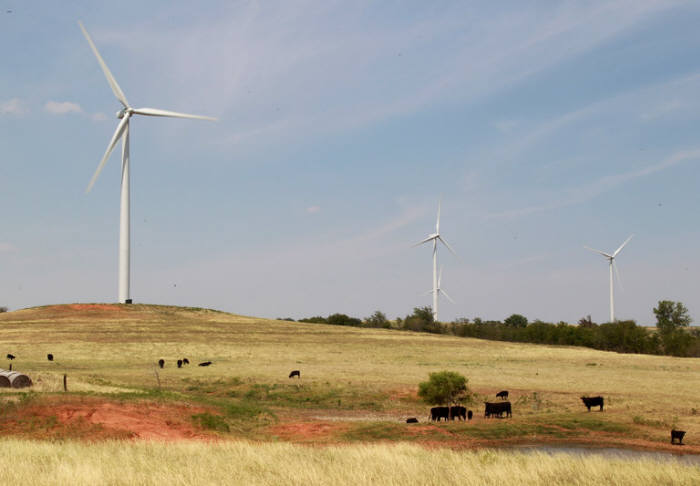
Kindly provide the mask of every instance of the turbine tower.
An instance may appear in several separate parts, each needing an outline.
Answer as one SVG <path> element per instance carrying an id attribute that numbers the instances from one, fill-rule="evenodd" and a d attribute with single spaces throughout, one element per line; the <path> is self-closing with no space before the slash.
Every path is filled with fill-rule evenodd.
<path id="1" fill-rule="evenodd" d="M 614 261 L 616 257 L 627 243 L 631 240 L 634 235 L 630 235 L 615 252 L 611 254 L 585 246 L 584 248 L 598 253 L 605 257 L 609 262 L 610 299 L 610 323 L 615 322 L 614 311 L 614 301 L 613 278 L 613 266 L 617 277 L 618 282 L 621 286 L 621 280 L 617 266 Z"/>
<path id="2" fill-rule="evenodd" d="M 433 262 L 433 287 L 432 291 L 433 297 L 433 308 L 432 306 L 434 320 L 438 322 L 438 298 L 440 291 L 440 286 L 437 271 L 437 245 L 438 239 L 451 252 L 456 256 L 457 256 L 455 252 L 440 234 L 439 228 L 440 226 L 440 218 L 441 202 L 439 202 L 437 216 L 436 229 L 435 233 L 431 234 L 423 240 L 413 245 L 414 247 L 432 241 L 433 250 L 432 254 Z M 441 292 L 449 298 L 446 293 L 443 291 Z M 441 277 L 442 270 L 441 268 L 440 277 Z"/>
<path id="3" fill-rule="evenodd" d="M 90 191 L 109 157 L 120 138 L 122 139 L 122 164 L 121 187 L 120 216 L 119 255 L 118 303 L 131 303 L 130 288 L 130 208 L 129 165 L 130 161 L 129 150 L 129 120 L 133 114 L 152 116 L 212 120 L 216 118 L 181 113 L 151 108 L 141 108 L 135 109 L 130 106 L 126 98 L 111 72 L 102 58 L 95 45 L 82 23 L 78 21 L 80 27 L 99 63 L 114 94 L 123 107 L 116 115 L 120 121 L 98 166 L 87 188 L 86 193 Z"/>

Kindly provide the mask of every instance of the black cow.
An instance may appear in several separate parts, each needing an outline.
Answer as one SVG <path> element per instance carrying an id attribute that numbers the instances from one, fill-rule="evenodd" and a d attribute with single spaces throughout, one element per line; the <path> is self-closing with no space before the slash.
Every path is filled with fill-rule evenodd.
<path id="1" fill-rule="evenodd" d="M 501 398 L 503 400 L 507 400 L 509 396 L 509 392 L 506 390 L 505 390 L 498 392 L 496 395 L 497 398 Z"/>
<path id="2" fill-rule="evenodd" d="M 290 378 L 297 376 L 300 380 L 300 370 L 294 370 L 290 372 L 289 377 Z"/>
<path id="3" fill-rule="evenodd" d="M 209 366 L 213 363 L 211 361 L 207 361 L 205 362 L 199 363 L 198 366 L 203 366 L 201 367 Z"/>
<path id="4" fill-rule="evenodd" d="M 158 362 L 159 367 L 162 369 L 164 367 L 165 361 L 163 359 L 159 359 Z"/>
<path id="5" fill-rule="evenodd" d="M 453 421 L 456 417 L 460 420 L 466 420 L 466 408 L 462 406 L 453 406 L 451 407 L 450 408 L 451 418 Z"/>
<path id="6" fill-rule="evenodd" d="M 674 444 L 674 442 L 677 438 L 679 445 L 683 445 L 682 441 L 686 432 L 685 431 L 677 430 L 672 430 L 671 433 L 671 444 Z"/>
<path id="7" fill-rule="evenodd" d="M 180 359 L 178 359 L 177 362 L 177 367 L 180 368 L 182 367 L 183 361 Z"/>
<path id="8" fill-rule="evenodd" d="M 600 395 L 595 397 L 581 397 L 581 399 L 587 408 L 589 412 L 593 406 L 600 406 L 600 411 L 603 411 L 604 405 L 604 399 Z"/>
<path id="9" fill-rule="evenodd" d="M 493 415 L 494 416 L 502 417 L 503 413 L 505 413 L 507 417 L 512 417 L 512 412 L 511 403 L 507 401 L 502 402 L 494 402 L 496 403 L 485 402 L 485 418 L 489 418 Z"/>
<path id="10" fill-rule="evenodd" d="M 14 360 L 15 358 L 15 356 L 11 354 L 7 354 L 7 356 L 6 356 L 8 360 Z"/>
<path id="11" fill-rule="evenodd" d="M 446 422 L 449 418 L 449 407 L 432 407 L 431 410 L 431 420 L 439 422 L 441 418 L 444 418 Z"/>
<path id="12" fill-rule="evenodd" d="M 184 365 L 186 365 L 190 364 L 189 360 L 187 358 L 183 358 L 182 361 Z"/>
<path id="13" fill-rule="evenodd" d="M 49 353 L 48 355 L 47 353 L 47 357 L 48 361 L 53 361 L 54 357 L 53 354 Z"/>
<path id="14" fill-rule="evenodd" d="M 473 416 L 473 414 L 472 410 L 468 410 L 467 415 L 468 420 L 472 420 Z"/>
<path id="15" fill-rule="evenodd" d="M 414 417 L 413 417 L 406 419 L 406 423 L 418 423 L 418 419 Z"/>

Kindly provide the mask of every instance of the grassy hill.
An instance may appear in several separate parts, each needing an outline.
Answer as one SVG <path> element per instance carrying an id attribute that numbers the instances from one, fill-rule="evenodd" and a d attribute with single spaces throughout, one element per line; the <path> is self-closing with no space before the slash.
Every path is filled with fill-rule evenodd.
<path id="1" fill-rule="evenodd" d="M 343 327 L 252 318 L 205 309 L 147 305 L 75 304 L 32 308 L 0 314 L 0 357 L 13 353 L 13 368 L 27 373 L 36 382 L 32 392 L 0 389 L 0 400 L 12 405 L 0 419 L 7 435 L 64 437 L 99 435 L 119 437 L 118 431 L 142 436 L 130 426 L 140 407 L 151 407 L 151 415 L 161 417 L 165 427 L 187 429 L 186 433 L 310 443 L 333 443 L 384 440 L 401 440 L 457 446 L 488 445 L 540 441 L 590 442 L 652 448 L 666 448 L 672 425 L 688 430 L 687 451 L 700 451 L 700 359 L 618 354 L 579 348 L 509 343 L 387 330 Z M 426 423 L 429 407 L 417 400 L 417 384 L 431 372 L 446 369 L 463 373 L 478 397 L 470 406 L 477 416 L 471 423 L 421 424 L 410 428 L 402 421 L 411 415 Z M 483 400 L 494 401 L 497 390 L 510 390 L 514 418 L 506 420 L 483 419 Z M 579 396 L 600 394 L 606 398 L 606 412 L 586 412 Z M 110 429 L 114 418 L 93 419 L 128 407 L 130 416 Z M 192 363 L 178 370 L 175 361 L 186 356 Z M 301 369 L 301 380 L 287 378 L 292 369 Z M 68 393 L 63 393 L 63 374 L 68 375 Z M 81 425 L 71 418 L 77 415 L 87 417 Z M 162 358 L 166 368 L 157 370 L 155 363 Z M 54 363 L 45 359 L 48 352 L 55 356 Z M 208 367 L 196 366 L 203 361 L 214 363 Z M 37 417 L 33 426 L 27 416 Z"/>

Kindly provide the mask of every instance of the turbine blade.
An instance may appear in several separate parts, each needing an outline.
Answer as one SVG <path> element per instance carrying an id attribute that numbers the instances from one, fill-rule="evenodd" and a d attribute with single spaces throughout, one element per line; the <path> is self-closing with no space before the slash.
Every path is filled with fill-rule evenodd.
<path id="1" fill-rule="evenodd" d="M 620 247 L 614 252 L 613 257 L 617 256 L 617 255 L 623 248 L 632 238 L 634 235 L 633 233 L 632 236 L 631 234 Z"/>
<path id="2" fill-rule="evenodd" d="M 436 238 L 440 240 L 448 249 L 454 256 L 459 258 L 455 251 L 452 248 L 442 237 L 438 235 Z"/>
<path id="3" fill-rule="evenodd" d="M 439 290 L 450 302 L 454 304 L 455 303 L 454 301 L 443 289 L 439 289 Z"/>
<path id="4" fill-rule="evenodd" d="M 439 202 L 437 216 L 436 229 L 436 233 L 439 234 L 440 219 L 441 205 L 441 199 Z"/>
<path id="5" fill-rule="evenodd" d="M 429 290 L 421 294 L 423 296 L 429 295 L 433 293 L 433 290 Z"/>
<path id="6" fill-rule="evenodd" d="M 217 121 L 217 118 L 205 116 L 188 114 L 146 107 L 146 108 L 133 109 L 133 113 L 143 115 L 150 116 L 171 117 L 193 119 L 200 119 L 204 120 Z"/>
<path id="7" fill-rule="evenodd" d="M 86 193 L 90 192 L 96 180 L 117 143 L 123 134 L 128 123 L 129 117 L 125 115 L 119 124 L 111 140 L 103 157 L 87 187 Z"/>
<path id="8" fill-rule="evenodd" d="M 423 240 L 411 246 L 414 247 L 415 247 L 430 241 L 435 239 L 437 237 L 435 236 L 429 236 Z"/>
<path id="9" fill-rule="evenodd" d="M 624 286 L 623 288 L 622 282 L 617 265 L 613 259 L 613 265 L 615 272 L 618 284 L 623 292 L 624 290 Z"/>
<path id="10" fill-rule="evenodd" d="M 125 96 L 111 72 L 102 58 L 94 43 L 80 20 L 78 23 L 82 31 L 97 59 L 115 96 L 122 104 L 126 108 L 130 107 L 126 99 Z"/>
<path id="11" fill-rule="evenodd" d="M 599 250 L 591 248 L 587 246 L 584 246 L 584 248 L 598 253 L 608 258 L 612 258 L 613 256 L 609 254 Z"/>

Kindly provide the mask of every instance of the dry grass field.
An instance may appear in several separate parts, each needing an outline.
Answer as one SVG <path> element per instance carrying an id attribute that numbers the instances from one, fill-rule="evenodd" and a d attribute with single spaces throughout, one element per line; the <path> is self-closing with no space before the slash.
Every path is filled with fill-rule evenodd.
<path id="1" fill-rule="evenodd" d="M 107 439 L 95 452 L 95 465 L 114 439 L 200 440 L 196 443 L 162 445 L 163 449 L 147 449 L 160 461 L 174 461 L 188 447 L 203 448 L 216 456 L 227 447 L 269 447 L 264 454 L 288 453 L 308 456 L 306 461 L 323 461 L 341 445 L 356 459 L 378 447 L 386 454 L 373 467 L 389 467 L 380 461 L 406 461 L 405 457 L 447 448 L 470 459 L 458 475 L 474 475 L 473 464 L 485 464 L 487 453 L 468 454 L 466 449 L 537 443 L 591 444 L 700 454 L 700 359 L 610 353 L 580 348 L 508 343 L 397 331 L 342 327 L 251 318 L 202 309 L 144 305 L 79 304 L 41 307 L 0 314 L 0 364 L 8 352 L 14 354 L 13 368 L 26 373 L 35 381 L 31 391 L 0 389 L 2 447 L 53 448 L 50 444 L 34 440 Z M 417 386 L 431 371 L 450 370 L 464 374 L 477 397 L 468 407 L 475 411 L 475 419 L 467 423 L 428 423 L 428 407 L 417 399 Z M 483 402 L 502 389 L 510 390 L 513 419 L 483 419 Z M 606 411 L 588 413 L 578 397 L 601 394 L 606 398 Z M 508 453 L 489 453 L 519 469 L 531 467 L 532 460 Z M 669 445 L 671 427 L 687 430 L 684 447 Z M 558 458 L 536 459 L 558 474 L 567 470 Z M 373 482 L 338 470 L 339 482 Z M 186 356 L 192 363 L 178 370 L 175 361 Z M 152 446 L 131 443 L 124 453 Z M 259 477 L 257 484 L 275 483 L 274 477 Z M 301 369 L 301 379 L 287 378 L 293 369 Z M 419 417 L 420 424 L 405 425 L 408 416 Z M 404 483 L 399 474 L 384 484 Z M 164 369 L 155 368 L 159 358 L 166 360 Z M 327 449 L 307 448 L 300 445 L 326 445 Z M 63 391 L 63 374 L 68 379 L 68 393 Z M 70 443 L 71 450 L 78 450 L 83 442 Z M 320 480 L 311 478 L 304 484 L 321 484 Z M 47 352 L 56 356 L 52 363 L 46 359 Z M 230 444 L 230 440 L 253 440 L 249 442 Z M 686 468 L 687 474 L 697 474 L 697 469 Z M 211 360 L 211 367 L 196 365 Z"/>
<path id="2" fill-rule="evenodd" d="M 453 485 L 470 486 L 515 484 L 522 485 L 573 485 L 608 484 L 637 486 L 647 484 L 659 485 L 692 486 L 700 482 L 700 466 L 685 466 L 673 461 L 610 460 L 597 456 L 572 457 L 567 455 L 529 454 L 487 450 L 471 451 L 429 450 L 413 445 L 357 445 L 317 448 L 289 444 L 255 443 L 232 441 L 211 444 L 191 442 L 166 443 L 140 442 L 104 442 L 96 444 L 73 442 L 59 444 L 12 440 L 0 440 L 0 452 L 4 457 L 15 456 L 18 460 L 0 462 L 0 475 L 7 484 L 31 484 L 37 486 L 66 486 L 108 484 L 150 485 L 159 486 L 166 484 L 209 485 L 225 484 L 266 485 L 320 485 L 337 484 L 360 485 Z"/>

